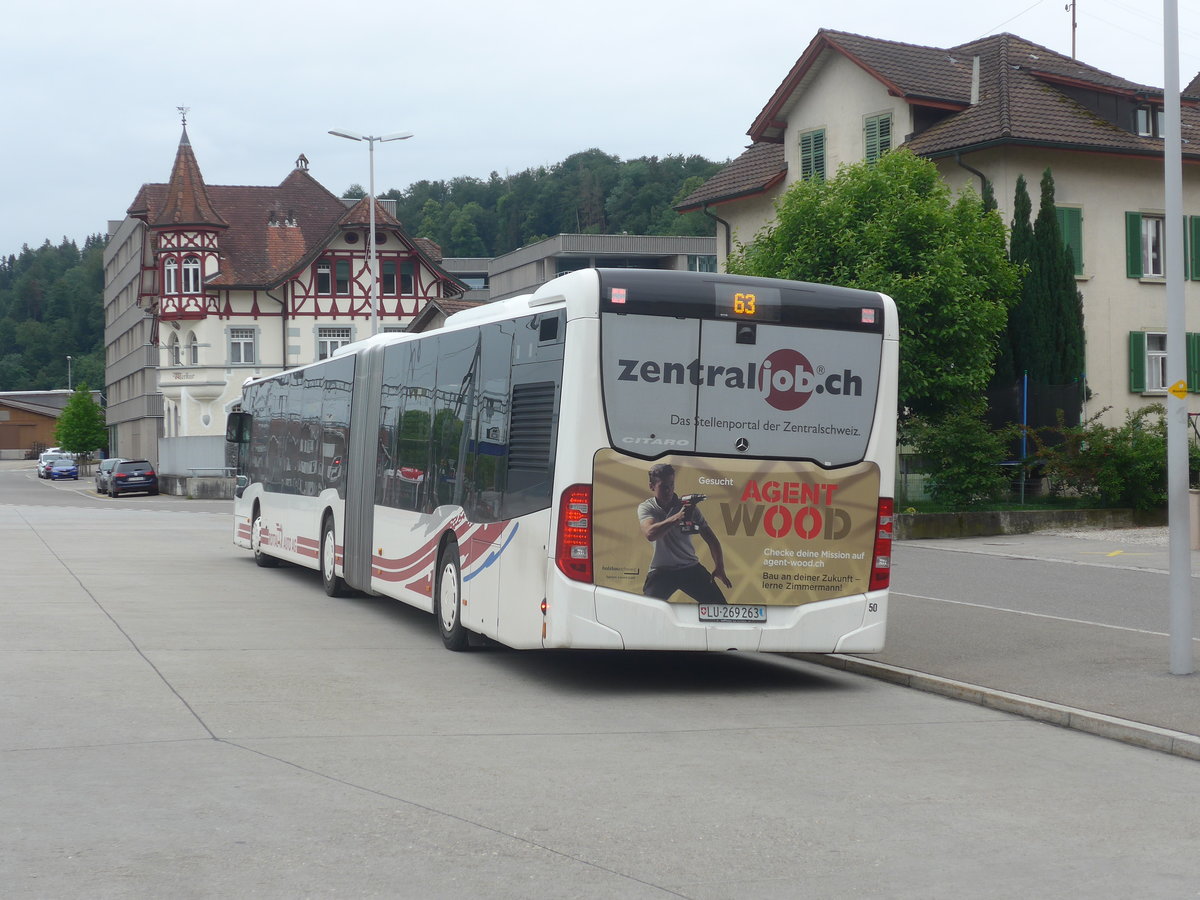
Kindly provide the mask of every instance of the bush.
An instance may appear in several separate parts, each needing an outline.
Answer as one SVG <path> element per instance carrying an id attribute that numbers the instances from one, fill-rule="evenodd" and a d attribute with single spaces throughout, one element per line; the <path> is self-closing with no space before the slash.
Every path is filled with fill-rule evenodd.
<path id="1" fill-rule="evenodd" d="M 1167 499 L 1166 433 L 1165 408 L 1159 403 L 1136 410 L 1128 411 L 1123 426 L 1111 427 L 1100 424 L 1099 419 L 1109 408 L 1102 410 L 1078 426 L 1064 426 L 1060 417 L 1058 426 L 1027 431 L 1035 447 L 1033 459 L 1039 463 L 1053 490 L 1072 492 L 1082 496 L 1094 498 L 1106 506 L 1127 507 L 1143 510 L 1161 506 Z"/>
<path id="2" fill-rule="evenodd" d="M 956 509 L 976 507 L 990 504 L 1005 496 L 1008 490 L 1008 477 L 999 464 L 1005 458 L 1005 437 L 990 430 L 983 418 L 982 404 L 974 404 L 950 412 L 937 422 L 921 419 L 912 420 L 908 431 L 918 452 L 924 459 L 928 468 L 927 489 L 934 502 Z"/>

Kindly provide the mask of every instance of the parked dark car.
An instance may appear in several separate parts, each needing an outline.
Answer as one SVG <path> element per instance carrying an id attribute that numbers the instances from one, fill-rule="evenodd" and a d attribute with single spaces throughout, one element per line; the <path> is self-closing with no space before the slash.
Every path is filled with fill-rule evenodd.
<path id="1" fill-rule="evenodd" d="M 94 475 L 96 492 L 102 494 L 108 492 L 110 478 L 112 469 L 123 458 L 115 457 L 112 457 L 99 461 Z"/>
<path id="2" fill-rule="evenodd" d="M 159 490 L 156 473 L 151 463 L 146 459 L 136 460 L 121 459 L 113 468 L 110 475 L 108 491 L 110 497 L 116 498 L 122 494 L 140 492 L 157 495 Z"/>
<path id="3" fill-rule="evenodd" d="M 48 477 L 52 480 L 69 479 L 74 480 L 78 480 L 79 474 L 78 466 L 74 460 L 69 458 L 61 458 L 53 462 L 49 470 Z"/>

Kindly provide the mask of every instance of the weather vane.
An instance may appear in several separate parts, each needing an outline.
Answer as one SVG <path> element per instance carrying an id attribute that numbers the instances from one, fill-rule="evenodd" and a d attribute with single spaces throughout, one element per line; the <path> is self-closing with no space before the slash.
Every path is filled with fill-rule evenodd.
<path id="1" fill-rule="evenodd" d="M 190 111 L 190 107 L 182 106 L 178 106 L 177 109 L 181 115 L 182 125 L 186 127 L 186 117 L 188 112 Z"/>

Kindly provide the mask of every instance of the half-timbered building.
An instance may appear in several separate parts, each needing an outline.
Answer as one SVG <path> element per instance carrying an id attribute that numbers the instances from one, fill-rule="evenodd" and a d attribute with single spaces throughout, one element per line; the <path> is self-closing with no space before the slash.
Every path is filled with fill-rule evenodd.
<path id="1" fill-rule="evenodd" d="M 220 475 L 226 464 L 223 438 L 226 413 L 238 404 L 243 381 L 325 358 L 342 345 L 371 335 L 372 330 L 404 330 L 430 301 L 461 297 L 466 286 L 443 268 L 437 244 L 410 236 L 384 203 L 375 201 L 375 292 L 369 258 L 370 199 L 343 201 L 312 177 L 303 154 L 278 186 L 206 185 L 185 126 L 168 182 L 142 185 L 122 222 L 112 224 L 105 259 L 106 387 L 111 454 L 150 459 L 158 464 L 166 490 L 193 491 L 199 479 Z"/>

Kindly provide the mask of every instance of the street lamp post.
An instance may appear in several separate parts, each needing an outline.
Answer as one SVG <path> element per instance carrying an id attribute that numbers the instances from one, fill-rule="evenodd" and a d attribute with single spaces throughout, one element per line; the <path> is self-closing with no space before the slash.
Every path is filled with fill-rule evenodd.
<path id="1" fill-rule="evenodd" d="M 68 391 L 72 390 L 72 356 L 68 355 L 67 354 L 66 358 L 68 365 Z"/>
<path id="2" fill-rule="evenodd" d="M 378 333 L 378 280 L 376 267 L 375 212 L 374 161 L 374 143 L 397 140 L 405 140 L 413 137 L 412 133 L 406 132 L 396 133 L 380 136 L 370 136 L 347 130 L 329 130 L 329 134 L 351 140 L 369 142 L 369 215 L 368 260 L 371 289 L 371 335 Z"/>

